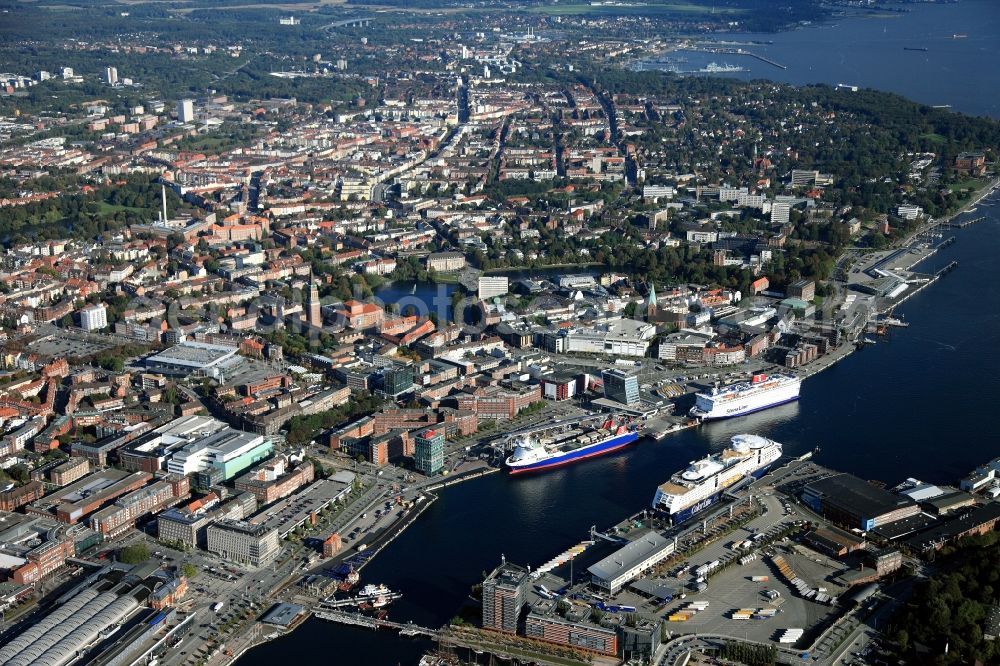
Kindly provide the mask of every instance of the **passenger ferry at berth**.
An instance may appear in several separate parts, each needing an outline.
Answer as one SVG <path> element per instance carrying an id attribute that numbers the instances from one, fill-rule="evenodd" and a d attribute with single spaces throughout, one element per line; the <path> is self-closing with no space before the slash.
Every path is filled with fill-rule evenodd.
<path id="1" fill-rule="evenodd" d="M 758 435 L 740 434 L 731 438 L 731 445 L 721 452 L 690 463 L 687 468 L 674 474 L 668 481 L 657 488 L 652 504 L 653 508 L 667 514 L 674 523 L 681 522 L 715 503 L 726 489 L 748 477 L 760 478 L 768 471 L 772 464 L 781 457 L 783 449 L 780 443 Z"/>
<path id="2" fill-rule="evenodd" d="M 696 404 L 689 412 L 689 416 L 703 420 L 715 420 L 735 417 L 766 409 L 797 400 L 799 396 L 801 381 L 799 377 L 786 374 L 778 374 L 771 376 L 764 374 L 755 374 L 750 381 L 719 388 L 713 388 L 709 393 L 696 393 Z"/>
<path id="3" fill-rule="evenodd" d="M 639 436 L 635 425 L 625 420 L 611 417 L 601 427 L 582 434 L 567 441 L 543 444 L 527 436 L 518 441 L 511 456 L 507 458 L 505 462 L 511 474 L 539 471 L 565 465 L 616 451 L 637 441 Z"/>

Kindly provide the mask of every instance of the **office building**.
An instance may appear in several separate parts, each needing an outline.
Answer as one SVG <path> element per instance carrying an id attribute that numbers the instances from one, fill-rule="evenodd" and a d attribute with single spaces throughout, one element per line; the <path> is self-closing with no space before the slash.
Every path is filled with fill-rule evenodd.
<path id="1" fill-rule="evenodd" d="M 639 387 L 637 375 L 617 368 L 602 371 L 602 376 L 605 398 L 629 405 L 639 403 Z"/>
<path id="2" fill-rule="evenodd" d="M 105 79 L 107 84 L 113 85 L 117 85 L 118 81 L 118 73 L 116 67 L 107 67 L 105 71 Z"/>
<path id="3" fill-rule="evenodd" d="M 509 278 L 505 276 L 497 276 L 493 277 L 485 276 L 480 276 L 478 283 L 478 297 L 482 300 L 487 300 L 495 297 L 507 295 L 509 289 Z"/>
<path id="4" fill-rule="evenodd" d="M 545 600 L 535 603 L 525 620 L 525 637 L 581 650 L 585 650 L 609 656 L 616 656 L 618 652 L 618 632 L 614 628 L 602 626 L 593 622 L 590 618 L 590 607 L 573 606 L 562 615 L 558 611 L 558 606 L 551 600 Z"/>
<path id="5" fill-rule="evenodd" d="M 88 331 L 92 331 L 104 329 L 108 326 L 107 312 L 106 306 L 102 303 L 87 306 L 80 311 L 80 325 L 83 330 Z"/>
<path id="6" fill-rule="evenodd" d="M 378 376 L 375 382 L 379 392 L 391 397 L 395 397 L 413 389 L 414 372 L 412 366 L 396 366 L 384 368 Z"/>
<path id="7" fill-rule="evenodd" d="M 184 123 L 192 122 L 195 118 L 194 109 L 194 100 L 190 99 L 181 99 L 177 105 L 177 118 L 179 122 Z"/>
<path id="8" fill-rule="evenodd" d="M 416 470 L 428 476 L 439 473 L 444 468 L 444 445 L 445 439 L 443 430 L 428 429 L 419 433 L 415 439 L 415 448 L 414 457 Z"/>
<path id="9" fill-rule="evenodd" d="M 503 632 L 516 633 L 530 578 L 525 568 L 505 562 L 487 577 L 483 584 L 482 595 L 482 619 L 484 628 Z"/>
<path id="10" fill-rule="evenodd" d="M 207 550 L 231 561 L 257 567 L 264 566 L 272 562 L 278 554 L 280 547 L 278 532 L 263 525 L 256 525 L 242 521 L 227 520 L 208 526 L 206 531 L 207 541 Z"/>

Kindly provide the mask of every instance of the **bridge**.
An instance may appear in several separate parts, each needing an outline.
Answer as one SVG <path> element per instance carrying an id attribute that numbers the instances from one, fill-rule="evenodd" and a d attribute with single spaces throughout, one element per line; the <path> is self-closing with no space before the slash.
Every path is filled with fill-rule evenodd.
<path id="1" fill-rule="evenodd" d="M 411 623 L 400 623 L 374 617 L 327 608 L 319 607 L 313 609 L 313 615 L 321 619 L 347 625 L 366 628 L 374 630 L 382 629 L 397 630 L 401 636 L 412 637 L 422 635 L 433 638 L 439 635 L 437 631 Z"/>
<path id="2" fill-rule="evenodd" d="M 342 27 L 368 27 L 375 17 L 369 16 L 365 16 L 361 17 L 357 17 L 336 22 L 323 26 L 320 30 L 330 30 Z"/>

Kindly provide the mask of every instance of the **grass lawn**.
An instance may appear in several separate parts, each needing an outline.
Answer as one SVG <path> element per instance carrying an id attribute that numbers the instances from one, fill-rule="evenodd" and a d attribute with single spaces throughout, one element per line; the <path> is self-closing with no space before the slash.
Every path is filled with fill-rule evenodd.
<path id="1" fill-rule="evenodd" d="M 117 212 L 128 211 L 139 213 L 149 212 L 147 208 L 132 207 L 121 205 L 117 205 L 104 202 L 98 202 L 99 208 L 99 212 L 103 214 L 112 214 Z"/>

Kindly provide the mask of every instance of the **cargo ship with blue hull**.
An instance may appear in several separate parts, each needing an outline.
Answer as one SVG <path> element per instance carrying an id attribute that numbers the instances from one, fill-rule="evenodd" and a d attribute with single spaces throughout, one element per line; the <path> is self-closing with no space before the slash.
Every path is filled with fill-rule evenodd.
<path id="1" fill-rule="evenodd" d="M 717 502 L 726 490 L 749 478 L 757 479 L 763 476 L 782 455 L 782 445 L 765 437 L 749 434 L 740 434 L 732 437 L 729 447 L 719 453 L 710 455 L 700 460 L 691 462 L 687 468 L 676 473 L 668 481 L 657 488 L 652 504 L 653 508 L 666 514 L 673 523 L 680 523 Z"/>
<path id="2" fill-rule="evenodd" d="M 521 439 L 505 462 L 511 474 L 517 474 L 542 471 L 582 461 L 587 459 L 609 454 L 631 445 L 638 440 L 639 436 L 635 426 L 623 420 L 610 418 L 601 427 L 581 434 L 567 441 L 547 443 L 535 440 L 529 436 Z"/>

